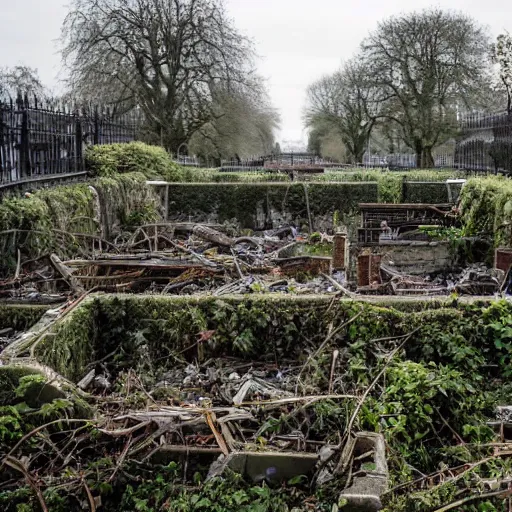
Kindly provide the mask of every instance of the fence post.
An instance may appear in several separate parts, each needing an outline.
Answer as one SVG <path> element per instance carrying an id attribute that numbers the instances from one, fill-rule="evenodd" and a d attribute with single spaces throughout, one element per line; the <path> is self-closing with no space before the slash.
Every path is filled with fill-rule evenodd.
<path id="1" fill-rule="evenodd" d="M 7 169 L 7 163 L 4 158 L 4 130 L 3 113 L 2 104 L 0 101 L 0 183 L 8 182 L 12 180 L 11 171 Z"/>
<path id="2" fill-rule="evenodd" d="M 84 171 L 83 150 L 83 141 L 82 130 L 81 119 L 79 115 L 76 116 L 75 129 L 75 171 Z"/>
<path id="3" fill-rule="evenodd" d="M 405 175 L 402 176 L 401 185 L 401 190 L 400 195 L 401 193 L 400 202 L 400 203 L 404 203 L 406 202 L 407 192 L 407 176 Z"/>
<path id="4" fill-rule="evenodd" d="M 30 176 L 30 143 L 29 138 L 28 117 L 28 113 L 25 107 L 22 111 L 22 123 L 20 137 L 20 178 L 22 178 Z"/>
<path id="5" fill-rule="evenodd" d="M 94 115 L 94 125 L 93 144 L 95 145 L 99 144 L 99 117 L 98 108 L 96 105 Z"/>

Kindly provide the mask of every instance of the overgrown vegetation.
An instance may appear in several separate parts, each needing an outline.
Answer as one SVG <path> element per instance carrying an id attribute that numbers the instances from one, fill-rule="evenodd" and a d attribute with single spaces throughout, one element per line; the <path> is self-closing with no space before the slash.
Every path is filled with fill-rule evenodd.
<path id="1" fill-rule="evenodd" d="M 146 178 L 142 173 L 132 172 L 125 174 L 113 174 L 109 177 L 101 177 L 89 184 L 83 183 L 40 190 L 23 197 L 14 196 L 4 198 L 0 203 L 0 252 L 3 257 L 0 263 L 0 272 L 15 268 L 17 264 L 19 249 L 22 262 L 39 258 L 56 251 L 61 258 L 82 255 L 87 248 L 93 246 L 100 239 L 108 238 L 111 232 L 157 219 L 160 206 L 154 190 L 145 183 Z"/>
<path id="2" fill-rule="evenodd" d="M 112 177 L 117 174 L 122 173 L 140 172 L 150 179 L 164 179 L 168 181 L 183 181 L 183 169 L 177 164 L 173 162 L 165 149 L 161 147 L 148 145 L 141 142 L 131 142 L 126 144 L 95 145 L 87 147 L 86 156 L 86 166 L 96 176 Z"/>
<path id="3" fill-rule="evenodd" d="M 82 377 L 90 361 L 104 361 L 112 375 L 135 372 L 143 389 L 148 389 L 164 372 L 188 361 L 230 356 L 253 361 L 267 361 L 284 370 L 291 364 L 308 365 L 301 378 L 300 393 L 325 392 L 331 384 L 335 393 L 361 396 L 381 371 L 382 375 L 363 403 L 354 425 L 355 429 L 382 432 L 386 438 L 393 491 L 387 495 L 386 512 L 431 511 L 462 497 L 475 496 L 475 481 L 506 479 L 510 472 L 507 456 L 496 452 L 495 435 L 485 422 L 494 418 L 497 404 L 508 404 L 511 390 L 507 380 L 512 371 L 512 306 L 503 300 L 491 304 L 401 303 L 403 310 L 349 301 L 255 297 L 250 299 L 178 298 L 117 296 L 92 299 L 85 302 L 36 348 L 37 357 L 74 381 Z M 87 487 L 96 500 L 100 495 L 105 510 L 193 510 L 210 512 L 223 510 L 272 511 L 306 510 L 304 502 L 313 503 L 316 510 L 330 511 L 338 501 L 339 486 L 325 486 L 314 492 L 305 487 L 287 486 L 276 490 L 229 479 L 202 484 L 203 475 L 200 470 L 192 487 L 182 487 L 179 465 L 161 466 L 123 459 L 123 444 L 113 445 L 105 459 L 88 459 L 86 453 L 80 456 L 85 485 L 70 466 L 67 470 L 73 487 L 45 484 L 40 490 L 52 511 L 79 510 L 79 503 L 87 503 Z M 310 411 L 308 423 L 302 424 L 296 414 L 280 416 L 261 433 L 261 442 L 289 429 L 308 429 L 308 434 L 335 444 L 354 412 L 354 401 L 342 398 L 319 401 Z M 5 510 L 38 510 L 37 495 L 29 487 L 19 490 L 10 489 L 5 479 L 0 498 Z M 444 484 L 442 478 L 431 488 L 422 488 L 421 475 L 464 465 L 464 477 Z M 482 497 L 454 509 L 459 511 L 502 510 L 503 497 L 482 492 Z M 18 422 L 21 436 L 34 426 L 16 400 L 4 414 L 2 422 Z M 17 449 L 17 453 L 33 453 L 46 436 L 37 435 Z M 330 384 L 331 353 L 339 349 L 335 382 Z M 4 452 L 11 450 L 19 435 L 1 440 L 0 449 Z M 101 444 L 102 435 L 91 425 L 84 430 Z M 197 346 L 197 334 L 211 332 L 207 342 Z M 403 342 L 403 346 L 391 360 L 387 356 Z M 141 392 L 139 407 L 147 400 Z"/>
<path id="4" fill-rule="evenodd" d="M 0 304 L 0 324 L 1 328 L 12 328 L 17 331 L 27 330 L 32 326 L 38 322 L 43 315 L 49 308 L 49 306 L 39 305 L 17 305 Z"/>
<path id="5" fill-rule="evenodd" d="M 262 183 L 224 183 L 172 184 L 169 189 L 170 200 L 169 209 L 169 217 L 187 220 L 191 218 L 201 222 L 210 217 L 219 222 L 235 220 L 243 227 L 253 229 L 269 228 L 274 224 L 294 222 L 298 225 L 308 224 L 308 199 L 310 211 L 313 216 L 316 229 L 320 229 L 322 221 L 325 225 L 330 224 L 334 211 L 348 214 L 357 209 L 359 202 L 377 202 L 377 187 L 376 183 L 339 183 L 335 184 L 319 183 L 276 183 L 272 184 Z"/>
<path id="6" fill-rule="evenodd" d="M 77 184 L 39 191 L 28 197 L 12 197 L 4 198 L 0 205 L 0 252 L 4 257 L 0 263 L 0 268 L 4 269 L 15 265 L 18 249 L 27 256 L 35 258 L 53 251 L 58 247 L 62 248 L 64 254 L 75 254 L 79 249 L 80 241 L 72 233 L 79 232 L 86 234 L 96 233 L 97 227 L 94 219 L 93 202 L 93 193 L 86 184 Z"/>
<path id="7" fill-rule="evenodd" d="M 468 236 L 479 235 L 491 239 L 496 247 L 501 246 L 509 247 L 512 243 L 512 183 L 509 179 L 502 177 L 487 177 L 485 178 L 476 178 L 469 180 L 462 190 L 460 202 L 460 209 L 465 232 Z"/>

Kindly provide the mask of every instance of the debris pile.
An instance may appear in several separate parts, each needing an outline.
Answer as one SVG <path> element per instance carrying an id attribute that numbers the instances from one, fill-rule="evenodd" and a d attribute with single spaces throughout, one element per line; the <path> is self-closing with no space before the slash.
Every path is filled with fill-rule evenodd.
<path id="1" fill-rule="evenodd" d="M 499 292 L 504 278 L 504 273 L 497 269 L 490 268 L 483 264 L 472 264 L 463 269 L 456 271 L 438 272 L 421 276 L 400 273 L 385 264 L 381 264 L 380 268 L 383 282 L 378 288 L 379 291 L 397 295 L 446 295 L 454 292 L 463 295 L 475 295 L 480 296 L 493 295 Z M 362 292 L 367 291 L 359 289 Z"/>
<path id="2" fill-rule="evenodd" d="M 259 233 L 236 233 L 231 226 L 207 225 L 188 223 L 158 223 L 139 227 L 133 233 L 120 235 L 111 243 L 81 259 L 61 261 L 55 253 L 34 261 L 20 262 L 14 277 L 0 281 L 0 297 L 2 301 L 49 303 L 63 302 L 72 294 L 79 296 L 85 292 L 97 291 L 172 294 L 190 294 L 206 292 L 214 294 L 268 292 L 305 293 L 326 293 L 336 291 L 335 285 L 321 274 L 330 274 L 332 237 L 321 235 L 317 237 L 300 234 L 294 226 L 288 226 Z"/>

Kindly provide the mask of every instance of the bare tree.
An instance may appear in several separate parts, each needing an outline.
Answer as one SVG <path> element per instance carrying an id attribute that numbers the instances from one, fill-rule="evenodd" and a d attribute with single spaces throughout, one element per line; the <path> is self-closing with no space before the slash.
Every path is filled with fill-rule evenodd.
<path id="1" fill-rule="evenodd" d="M 377 119 L 377 113 L 376 108 L 378 104 L 375 100 L 376 91 L 369 81 L 366 68 L 352 61 L 348 63 L 339 71 L 331 75 L 326 76 L 309 86 L 307 93 L 307 105 L 305 113 L 305 123 L 311 129 L 316 129 L 315 135 L 325 134 L 333 130 L 339 134 L 347 150 L 352 163 L 362 161 L 367 142 L 372 129 Z"/>
<path id="2" fill-rule="evenodd" d="M 4 95 L 8 95 L 14 98 L 19 94 L 25 94 L 38 96 L 40 99 L 49 94 L 39 78 L 37 70 L 24 65 L 20 65 L 9 68 L 7 67 L 0 69 L 0 94 Z"/>
<path id="3" fill-rule="evenodd" d="M 395 122 L 400 128 L 404 142 L 416 152 L 418 167 L 433 167 L 432 150 L 453 136 L 456 126 L 456 106 L 467 104 L 468 99 L 481 80 L 482 74 L 487 68 L 489 43 L 484 31 L 475 21 L 463 14 L 448 12 L 437 9 L 430 9 L 389 19 L 379 24 L 378 28 L 362 44 L 363 57 L 374 85 L 380 89 L 384 115 Z"/>
<path id="4" fill-rule="evenodd" d="M 499 66 L 498 74 L 499 78 L 499 89 L 503 89 L 506 96 L 508 114 L 512 114 L 512 38 L 509 33 L 505 33 L 499 35 L 493 49 L 494 49 L 493 55 L 495 60 Z"/>
<path id="5" fill-rule="evenodd" d="M 233 87 L 250 89 L 255 85 L 252 72 L 252 51 L 250 42 L 239 34 L 226 17 L 221 0 L 75 0 L 63 26 L 64 58 L 70 69 L 72 91 L 83 97 L 94 98 L 95 90 L 114 95 L 112 101 L 125 110 L 137 104 L 143 112 L 152 132 L 157 135 L 168 149 L 174 151 L 202 127 L 213 120 L 216 115 L 213 103 L 213 92 L 219 85 L 228 90 Z"/>
<path id="6" fill-rule="evenodd" d="M 258 155 L 270 154 L 274 148 L 274 130 L 279 126 L 279 117 L 277 113 L 271 106 L 265 91 L 261 89 L 258 93 L 247 94 L 244 90 L 233 90 L 219 89 L 214 94 L 214 109 L 216 113 L 214 120 L 201 127 L 192 137 L 189 146 L 190 151 L 200 156 L 204 159 L 211 160 L 219 164 L 221 159 L 242 158 Z"/>

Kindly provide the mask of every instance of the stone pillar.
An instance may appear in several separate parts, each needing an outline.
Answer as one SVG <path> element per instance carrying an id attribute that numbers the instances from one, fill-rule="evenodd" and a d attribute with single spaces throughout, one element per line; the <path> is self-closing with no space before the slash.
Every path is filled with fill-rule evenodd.
<path id="1" fill-rule="evenodd" d="M 332 266 L 334 270 L 345 270 L 346 266 L 345 260 L 346 244 L 347 239 L 345 235 L 340 233 L 334 234 L 334 246 L 333 253 Z"/>

